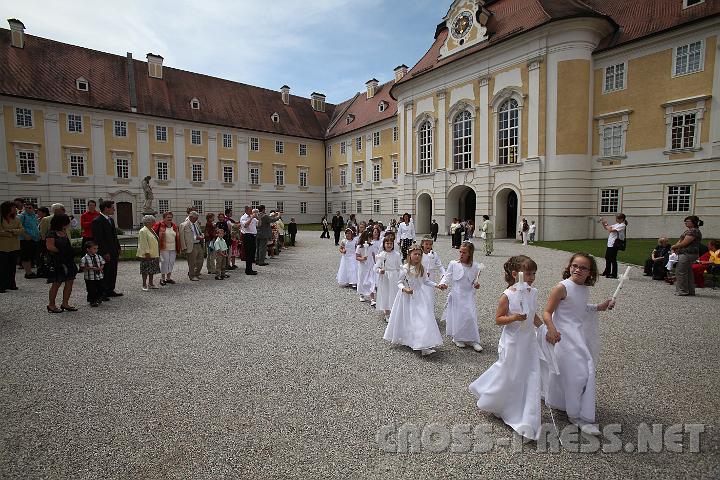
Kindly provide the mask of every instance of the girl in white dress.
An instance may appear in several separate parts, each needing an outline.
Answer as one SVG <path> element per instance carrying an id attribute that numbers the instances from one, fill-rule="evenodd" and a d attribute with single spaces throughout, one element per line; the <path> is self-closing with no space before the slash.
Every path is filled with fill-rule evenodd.
<path id="1" fill-rule="evenodd" d="M 355 252 L 355 257 L 357 261 L 357 290 L 359 294 L 361 303 L 371 298 L 374 300 L 373 263 L 368 242 L 369 232 L 366 230 L 360 234 L 360 238 L 357 244 Z"/>
<path id="2" fill-rule="evenodd" d="M 379 253 L 376 257 L 375 270 L 378 274 L 376 302 L 376 308 L 384 312 L 386 322 L 389 321 L 389 316 L 394 300 L 398 293 L 398 282 L 402 268 L 402 256 L 394 249 L 395 243 L 394 233 L 387 233 L 383 241 L 384 252 Z"/>
<path id="3" fill-rule="evenodd" d="M 596 260 L 588 253 L 574 253 L 563 274 L 564 280 L 554 287 L 549 297 L 543 316 L 545 326 L 538 330 L 538 342 L 546 341 L 555 346 L 540 345 L 544 360 L 541 365 L 541 372 L 545 402 L 549 407 L 566 411 L 569 420 L 587 434 L 597 435 L 601 433 L 595 424 L 595 376 L 597 357 L 599 350 L 599 338 L 597 330 L 597 311 L 605 311 L 614 307 L 613 299 L 608 299 L 600 304 L 588 304 L 590 286 L 595 284 L 598 274 Z"/>
<path id="4" fill-rule="evenodd" d="M 357 263 L 355 255 L 356 245 L 357 241 L 354 237 L 354 230 L 348 227 L 345 231 L 345 239 L 342 240 L 340 244 L 339 251 L 342 255 L 337 275 L 337 281 L 340 286 L 345 287 L 350 286 L 354 288 L 356 287 L 357 277 Z"/>
<path id="5" fill-rule="evenodd" d="M 478 263 L 473 261 L 474 253 L 474 245 L 470 242 L 463 242 L 459 249 L 460 258 L 450 262 L 449 266 L 440 283 L 441 285 L 446 286 L 452 281 L 452 286 L 442 318 L 446 321 L 446 335 L 450 336 L 457 347 L 464 348 L 469 343 L 478 352 L 482 351 L 477 321 L 476 301 L 474 291 L 480 287 L 477 282 L 478 274 L 482 267 Z"/>
<path id="6" fill-rule="evenodd" d="M 376 226 L 372 229 L 372 233 L 368 249 L 368 261 L 370 261 L 370 271 L 372 286 L 371 302 L 370 303 L 371 306 L 376 306 L 378 274 L 374 267 L 376 263 L 377 257 L 383 249 L 383 242 L 381 238 L 381 229 Z"/>
<path id="7" fill-rule="evenodd" d="M 397 294 L 392 307 L 388 325 L 384 334 L 384 339 L 396 344 L 406 345 L 414 350 L 420 350 L 423 356 L 435 353 L 434 347 L 442 344 L 442 337 L 433 313 L 433 306 L 430 302 L 427 292 L 422 286 L 427 285 L 442 289 L 447 287 L 437 285 L 426 277 L 422 264 L 422 250 L 417 244 L 413 244 L 408 250 L 408 261 L 403 267 L 396 287 L 401 290 Z"/>
<path id="8" fill-rule="evenodd" d="M 542 321 L 536 313 L 538 293 L 536 288 L 531 286 L 534 281 L 537 268 L 536 263 L 528 257 L 522 255 L 512 257 L 504 264 L 505 276 L 508 286 L 501 296 L 496 312 L 496 324 L 503 327 L 498 346 L 498 360 L 476 380 L 469 386 L 470 390 L 477 398 L 477 406 L 482 410 L 490 412 L 499 417 L 519 434 L 531 440 L 539 440 L 541 425 L 541 386 L 539 358 L 535 327 L 541 325 Z M 523 282 L 518 282 L 518 272 L 523 272 Z M 532 318 L 533 325 L 529 324 L 528 318 Z"/>

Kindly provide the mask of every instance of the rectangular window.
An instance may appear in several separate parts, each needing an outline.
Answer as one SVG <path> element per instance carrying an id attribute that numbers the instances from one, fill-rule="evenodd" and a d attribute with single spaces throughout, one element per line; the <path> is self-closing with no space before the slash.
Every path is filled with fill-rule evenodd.
<path id="1" fill-rule="evenodd" d="M 39 201 L 38 197 L 24 197 L 24 202 L 27 203 L 31 204 L 37 207 L 39 205 Z"/>
<path id="2" fill-rule="evenodd" d="M 232 211 L 233 209 L 233 200 L 224 200 L 224 210 L 222 211 L 228 211 L 228 210 Z"/>
<path id="3" fill-rule="evenodd" d="M 282 141 L 276 140 L 275 143 L 275 153 L 278 154 L 283 154 L 284 152 L 284 142 Z"/>
<path id="4" fill-rule="evenodd" d="M 251 208 L 254 209 L 258 209 L 260 204 L 259 201 L 254 200 L 252 201 L 251 202 Z"/>
<path id="5" fill-rule="evenodd" d="M 302 169 L 299 173 L 299 186 L 302 187 L 307 187 L 308 172 Z"/>
<path id="6" fill-rule="evenodd" d="M 73 205 L 72 212 L 73 210 L 73 215 L 82 215 L 87 209 L 87 203 L 86 199 L 82 198 L 73 198 Z"/>
<path id="7" fill-rule="evenodd" d="M 167 162 L 163 161 L 158 161 L 156 165 L 157 169 L 156 168 L 157 174 L 157 179 L 161 181 L 167 181 L 169 176 L 169 166 Z"/>
<path id="8" fill-rule="evenodd" d="M 200 145 L 202 144 L 202 140 L 201 131 L 199 130 L 191 130 L 191 144 L 194 145 Z"/>
<path id="9" fill-rule="evenodd" d="M 373 141 L 373 146 L 376 147 L 380 146 L 380 133 L 379 131 L 377 132 L 373 132 L 373 137 L 372 135 Z"/>
<path id="10" fill-rule="evenodd" d="M 393 198 L 393 214 L 398 214 L 399 212 L 399 201 L 397 198 Z"/>
<path id="11" fill-rule="evenodd" d="M 158 204 L 159 214 L 163 214 L 170 211 L 170 204 L 169 200 L 165 199 L 160 199 L 158 200 Z"/>
<path id="12" fill-rule="evenodd" d="M 68 131 L 72 133 L 83 133 L 83 123 L 81 115 L 73 114 L 68 114 L 67 117 L 68 127 Z"/>
<path id="13" fill-rule="evenodd" d="M 302 156 L 307 156 L 307 145 L 305 144 L 299 144 L 299 155 Z"/>
<path id="14" fill-rule="evenodd" d="M 276 204 L 276 208 L 278 212 L 284 212 L 284 202 L 282 201 L 277 201 Z"/>
<path id="15" fill-rule="evenodd" d="M 156 140 L 158 142 L 167 142 L 167 127 L 165 126 L 156 126 L 155 128 Z"/>
<path id="16" fill-rule="evenodd" d="M 362 184 L 363 180 L 363 169 L 361 164 L 357 164 L 355 168 L 355 181 L 358 185 Z"/>
<path id="17" fill-rule="evenodd" d="M 250 140 L 250 150 L 253 151 L 259 151 L 259 139 L 256 137 L 251 137 Z"/>
<path id="18" fill-rule="evenodd" d="M 116 177 L 123 179 L 129 179 L 130 166 L 128 158 L 116 158 L 115 164 L 116 168 Z"/>
<path id="19" fill-rule="evenodd" d="M 398 128 L 399 127 L 395 126 L 393 128 L 393 135 L 392 133 L 393 142 L 397 142 L 398 140 L 398 132 L 399 134 Z"/>
<path id="20" fill-rule="evenodd" d="M 346 168 L 342 168 L 340 171 L 340 185 L 342 186 L 346 186 L 347 184 L 347 172 Z"/>
<path id="21" fill-rule="evenodd" d="M 302 214 L 306 214 L 307 212 L 307 202 L 303 202 L 300 202 L 300 213 Z"/>
<path id="22" fill-rule="evenodd" d="M 684 75 L 697 72 L 703 70 L 703 59 L 704 41 L 697 41 L 686 45 L 680 46 L 675 49 L 675 54 L 674 61 L 675 65 L 674 72 L 674 76 Z"/>
<path id="23" fill-rule="evenodd" d="M 605 68 L 604 92 L 608 92 L 625 89 L 625 63 L 620 63 L 620 64 L 609 66 Z"/>
<path id="24" fill-rule="evenodd" d="M 362 200 L 357 200 L 356 203 L 356 212 L 357 214 L 361 214 L 362 212 Z"/>
<path id="25" fill-rule="evenodd" d="M 357 151 L 361 151 L 362 149 L 362 136 L 358 136 L 357 138 L 356 136 L 355 143 L 356 149 Z"/>
<path id="26" fill-rule="evenodd" d="M 327 202 L 326 209 L 326 213 L 330 214 L 331 212 L 332 214 L 332 202 Z"/>
<path id="27" fill-rule="evenodd" d="M 85 177 L 85 157 L 82 155 L 78 155 L 70 154 L 70 175 L 74 177 Z"/>
<path id="28" fill-rule="evenodd" d="M 691 205 L 692 185 L 673 185 L 668 187 L 667 202 L 667 212 L 687 213 L 691 211 Z"/>
<path id="29" fill-rule="evenodd" d="M 397 180 L 399 176 L 399 161 L 397 160 L 393 160 L 392 167 L 392 172 L 393 170 L 392 176 L 393 174 L 393 180 Z"/>
<path id="30" fill-rule="evenodd" d="M 696 113 L 680 113 L 672 116 L 671 137 L 671 149 L 676 149 L 691 148 L 695 147 L 696 141 L 696 121 L 697 117 Z"/>
<path id="31" fill-rule="evenodd" d="M 17 156 L 18 154 L 19 172 L 21 174 L 36 174 L 36 155 L 34 151 L 18 151 Z"/>
<path id="32" fill-rule="evenodd" d="M 120 137 L 124 138 L 127 137 L 127 123 L 128 122 L 124 121 L 115 120 L 114 123 L 114 136 L 116 137 Z"/>
<path id="33" fill-rule="evenodd" d="M 27 108 L 19 107 L 15 107 L 16 121 L 16 126 L 18 127 L 29 128 L 33 127 L 32 110 Z"/>
<path id="34" fill-rule="evenodd" d="M 619 213 L 619 189 L 602 189 L 601 193 L 600 214 Z"/>
<path id="35" fill-rule="evenodd" d="M 203 180 L 203 165 L 201 164 L 193 163 L 191 167 L 191 176 L 192 182 L 202 182 Z"/>
<path id="36" fill-rule="evenodd" d="M 326 149 L 326 154 L 327 158 L 331 158 L 332 156 L 332 146 L 330 145 L 328 145 Z"/>
<path id="37" fill-rule="evenodd" d="M 283 186 L 285 185 L 284 180 L 284 173 L 285 173 L 283 169 L 276 169 L 275 172 L 275 178 L 276 182 L 275 185 L 278 186 Z"/>
<path id="38" fill-rule="evenodd" d="M 224 165 L 223 168 L 223 182 L 226 183 L 233 183 L 234 179 L 234 170 L 232 165 Z"/>
<path id="39" fill-rule="evenodd" d="M 223 148 L 227 149 L 231 149 L 233 147 L 232 134 L 222 133 Z"/>
<path id="40" fill-rule="evenodd" d="M 611 125 L 607 125 L 603 127 L 603 135 L 602 156 L 606 157 L 620 156 L 624 154 L 622 146 L 623 128 L 622 124 L 613 124 Z"/>
<path id="41" fill-rule="evenodd" d="M 373 182 L 380 182 L 381 180 L 381 166 L 379 163 L 375 163 L 374 165 L 373 163 L 373 172 L 372 174 Z"/>
<path id="42" fill-rule="evenodd" d="M 332 172 L 333 171 L 329 170 L 327 171 L 326 172 L 326 188 L 331 188 L 332 186 Z"/>
<path id="43" fill-rule="evenodd" d="M 376 214 L 380 214 L 381 202 L 379 199 L 375 199 L 374 201 L 373 199 L 373 213 Z"/>
<path id="44" fill-rule="evenodd" d="M 259 185 L 259 178 L 260 174 L 259 167 L 250 167 L 249 170 L 250 184 L 253 185 Z"/>
<path id="45" fill-rule="evenodd" d="M 194 200 L 192 201 L 193 205 L 193 209 L 199 214 L 203 214 L 204 213 L 204 209 L 203 200 Z"/>
<path id="46" fill-rule="evenodd" d="M 341 213 L 345 214 L 346 212 L 347 214 L 347 202 L 345 201 L 341 201 Z"/>
<path id="47" fill-rule="evenodd" d="M 346 154 L 346 150 L 347 148 L 345 140 L 340 143 L 340 153 L 342 154 Z"/>

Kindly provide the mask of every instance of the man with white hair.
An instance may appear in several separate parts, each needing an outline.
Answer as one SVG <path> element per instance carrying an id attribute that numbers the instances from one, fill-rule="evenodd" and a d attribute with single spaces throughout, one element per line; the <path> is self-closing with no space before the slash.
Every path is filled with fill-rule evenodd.
<path id="1" fill-rule="evenodd" d="M 252 209 L 248 206 L 244 207 L 245 212 L 240 219 L 240 229 L 241 229 L 246 265 L 245 271 L 246 275 L 257 275 L 257 272 L 252 270 L 252 264 L 255 259 L 256 249 L 256 243 L 258 219 L 257 220 L 258 209 Z"/>
<path id="2" fill-rule="evenodd" d="M 51 214 L 43 218 L 40 222 L 39 227 L 40 235 L 43 240 L 45 239 L 49 230 L 50 223 L 54 215 L 59 214 L 65 213 L 65 207 L 60 203 L 53 203 L 50 208 Z"/>
<path id="3" fill-rule="evenodd" d="M 203 243 L 204 237 L 197 223 L 199 215 L 195 210 L 188 213 L 188 217 L 179 227 L 179 233 L 181 249 L 186 253 L 188 264 L 188 275 L 191 281 L 199 281 L 201 269 L 203 264 Z"/>

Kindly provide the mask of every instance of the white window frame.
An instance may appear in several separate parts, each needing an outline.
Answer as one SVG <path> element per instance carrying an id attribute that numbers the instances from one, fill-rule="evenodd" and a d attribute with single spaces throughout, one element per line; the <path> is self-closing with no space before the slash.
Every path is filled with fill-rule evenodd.
<path id="1" fill-rule="evenodd" d="M 381 172 L 382 166 L 380 162 L 374 162 L 372 165 L 372 181 L 376 183 L 382 182 L 381 181 Z"/>
<path id="2" fill-rule="evenodd" d="M 132 173 L 131 168 L 131 159 L 129 156 L 121 155 L 117 155 L 114 159 L 114 168 L 115 178 L 120 179 L 129 179 Z"/>
<path id="3" fill-rule="evenodd" d="M 358 185 L 362 185 L 363 181 L 363 167 L 362 163 L 359 162 L 355 164 L 354 169 L 354 176 L 355 184 Z"/>
<path id="4" fill-rule="evenodd" d="M 32 109 L 27 107 L 16 106 L 14 110 L 15 114 L 15 126 L 18 128 L 34 128 L 34 113 Z"/>
<path id="5" fill-rule="evenodd" d="M 250 151 L 259 151 L 260 142 L 258 137 L 250 137 Z"/>
<path id="6" fill-rule="evenodd" d="M 678 46 L 673 49 L 672 76 L 673 78 L 692 74 L 702 72 L 704 71 L 705 41 L 704 39 L 698 39 Z M 697 69 L 690 71 L 690 48 L 699 43 L 698 61 L 698 65 Z M 682 48 L 687 48 L 687 53 L 684 54 L 685 60 L 685 70 L 678 72 L 678 63 L 680 52 Z"/>
<path id="7" fill-rule="evenodd" d="M 383 112 L 387 109 L 388 105 L 386 102 L 382 101 L 378 103 L 378 110 L 379 112 Z"/>
<path id="8" fill-rule="evenodd" d="M 593 119 L 598 120 L 598 160 L 607 159 L 622 159 L 626 158 L 626 148 L 627 132 L 629 124 L 629 116 L 633 110 L 621 110 L 623 111 L 612 112 L 605 114 L 598 115 Z M 610 128 L 614 129 L 618 127 L 620 128 L 621 133 L 619 150 L 615 151 L 611 151 L 611 155 L 605 155 L 605 151 L 604 147 L 606 138 L 606 129 Z"/>
<path id="9" fill-rule="evenodd" d="M 339 174 L 340 182 L 340 186 L 344 188 L 347 184 L 347 166 L 346 168 L 345 166 L 340 168 L 340 176 Z"/>
<path id="10" fill-rule="evenodd" d="M 193 207 L 193 209 L 199 214 L 204 214 L 204 201 L 202 200 L 194 200 L 192 201 Z"/>
<path id="11" fill-rule="evenodd" d="M 620 213 L 622 210 L 622 190 L 617 187 L 608 187 L 599 189 L 598 209 L 598 213 L 602 215 L 607 215 Z M 615 200 L 614 211 L 612 208 L 613 199 Z"/>
<path id="12" fill-rule="evenodd" d="M 117 138 L 128 138 L 128 122 L 123 120 L 113 120 L 113 136 Z"/>
<path id="13" fill-rule="evenodd" d="M 191 145 L 200 146 L 202 145 L 202 131 L 198 129 L 191 129 L 190 132 L 191 141 Z"/>
<path id="14" fill-rule="evenodd" d="M 328 201 L 326 205 L 326 212 L 327 214 L 331 214 L 332 212 L 333 203 L 330 201 Z"/>
<path id="15" fill-rule="evenodd" d="M 284 187 L 285 185 L 285 168 L 283 167 L 277 167 L 277 165 L 274 169 L 275 186 L 278 187 Z"/>
<path id="16" fill-rule="evenodd" d="M 284 154 L 284 141 L 280 140 L 275 140 L 275 153 L 278 154 Z"/>
<path id="17" fill-rule="evenodd" d="M 279 212 L 284 212 L 284 201 L 276 201 L 276 210 Z"/>
<path id="18" fill-rule="evenodd" d="M 381 200 L 379 199 L 374 199 L 373 202 L 373 214 L 380 214 L 381 212 Z"/>
<path id="19" fill-rule="evenodd" d="M 299 144 L 298 149 L 299 156 L 307 156 L 307 144 L 301 144 L 303 143 Z"/>
<path id="20" fill-rule="evenodd" d="M 299 205 L 300 205 L 300 214 L 307 214 L 307 202 L 305 201 L 301 201 Z"/>
<path id="21" fill-rule="evenodd" d="M 280 119 L 280 117 L 278 113 L 273 113 L 271 117 L 271 121 L 274 123 L 279 123 Z"/>
<path id="22" fill-rule="evenodd" d="M 607 66 L 603 70 L 603 76 L 602 81 L 603 89 L 603 93 L 609 93 L 626 89 L 628 69 L 628 61 Z M 621 83 L 618 87 L 618 70 L 620 66 L 622 69 L 622 76 Z M 608 75 L 612 75 L 612 85 L 608 89 Z M 612 69 L 612 73 L 608 73 L 610 69 Z"/>
<path id="23" fill-rule="evenodd" d="M 332 145 L 327 145 L 326 150 L 326 156 L 327 158 L 331 158 L 332 156 Z"/>
<path id="24" fill-rule="evenodd" d="M 496 116 L 496 130 L 497 134 L 495 139 L 496 145 L 496 160 L 498 165 L 513 165 L 519 163 L 520 149 L 520 119 L 523 112 L 516 99 L 511 97 L 503 101 L 499 106 Z M 507 132 L 506 145 L 502 145 L 504 138 L 500 138 Z M 502 122 L 506 122 L 505 126 Z M 511 124 L 514 120 L 514 125 Z"/>
<path id="25" fill-rule="evenodd" d="M 260 205 L 260 202 L 256 200 L 252 200 L 254 201 L 251 201 L 251 208 L 254 209 L 258 209 Z"/>
<path id="26" fill-rule="evenodd" d="M 234 167 L 232 163 L 227 162 L 222 165 L 223 184 L 230 184 L 234 183 Z M 228 170 L 229 172 L 229 177 L 230 179 L 228 181 Z"/>
<path id="27" fill-rule="evenodd" d="M 300 169 L 298 173 L 298 184 L 299 188 L 307 188 L 308 186 L 308 170 L 306 169 Z"/>
<path id="28" fill-rule="evenodd" d="M 157 159 L 155 165 L 156 177 L 158 181 L 169 181 L 169 162 L 165 159 Z M 162 169 L 161 166 L 165 166 Z"/>
<path id="29" fill-rule="evenodd" d="M 190 169 L 191 175 L 191 183 L 200 183 L 204 182 L 205 178 L 204 171 L 204 163 L 197 161 L 191 161 Z"/>
<path id="30" fill-rule="evenodd" d="M 373 146 L 378 148 L 381 144 L 381 135 L 380 131 L 376 131 L 372 133 L 372 138 Z"/>
<path id="31" fill-rule="evenodd" d="M 392 140 L 394 144 L 395 143 L 398 141 L 399 135 L 399 130 L 398 126 L 393 126 Z"/>
<path id="32" fill-rule="evenodd" d="M 340 210 L 342 214 L 346 214 L 347 212 L 347 202 L 345 201 L 341 201 L 341 206 Z"/>
<path id="33" fill-rule="evenodd" d="M 362 214 L 362 200 L 356 200 L 356 214 Z"/>
<path id="34" fill-rule="evenodd" d="M 346 154 L 347 150 L 347 145 L 346 141 L 341 141 L 340 144 L 340 153 L 342 154 Z"/>
<path id="35" fill-rule="evenodd" d="M 393 198 L 392 201 L 392 214 L 397 215 L 399 212 L 399 199 L 395 198 Z"/>
<path id="36" fill-rule="evenodd" d="M 167 126 L 157 125 L 155 127 L 155 132 L 156 142 L 167 143 L 167 139 L 168 131 Z"/>
<path id="37" fill-rule="evenodd" d="M 68 153 L 68 172 L 71 177 L 77 177 L 81 178 L 87 176 L 87 156 L 83 153 L 73 152 Z"/>
<path id="38" fill-rule="evenodd" d="M 233 147 L 233 138 L 232 134 L 228 133 L 223 133 L 222 136 L 222 140 L 223 148 L 228 149 L 232 149 Z"/>
<path id="39" fill-rule="evenodd" d="M 191 109 L 195 110 L 199 110 L 200 108 L 200 102 L 197 98 L 193 98 L 192 100 L 191 98 L 190 105 Z"/>
<path id="40" fill-rule="evenodd" d="M 85 78 L 81 77 L 80 77 L 76 79 L 76 88 L 78 91 L 87 92 L 89 91 L 89 83 Z"/>
<path id="41" fill-rule="evenodd" d="M 361 136 L 357 136 L 355 139 L 355 145 L 356 151 L 362 151 L 363 147 L 363 137 Z"/>
<path id="42" fill-rule="evenodd" d="M 331 188 L 333 185 L 333 173 L 332 169 L 327 169 L 325 178 L 326 184 L 326 188 Z"/>
<path id="43" fill-rule="evenodd" d="M 17 173 L 20 175 L 38 175 L 38 150 L 22 148 L 16 149 Z M 23 169 L 23 161 L 25 164 L 27 168 Z"/>
<path id="44" fill-rule="evenodd" d="M 704 1 L 706 0 L 700 0 L 697 2 L 690 5 L 688 4 L 688 0 L 683 0 L 683 9 L 691 8 L 697 5 L 699 5 L 706 2 Z"/>
<path id="45" fill-rule="evenodd" d="M 473 121 L 473 113 L 466 109 L 462 109 L 452 116 L 451 124 L 451 146 L 452 170 L 464 170 L 471 169 L 474 163 L 473 154 L 473 132 L 474 128 Z M 469 125 L 469 134 L 465 135 L 465 131 L 462 136 L 456 136 L 456 132 L 455 127 L 460 116 L 464 116 L 463 123 L 467 122 Z M 462 142 L 462 149 L 457 151 L 456 146 L 458 142 Z"/>
<path id="46" fill-rule="evenodd" d="M 83 198 L 72 198 L 72 215 L 82 215 L 87 209 L 87 199 Z"/>
<path id="47" fill-rule="evenodd" d="M 665 108 L 666 126 L 666 149 L 663 153 L 667 155 L 679 153 L 694 152 L 701 150 L 702 127 L 705 111 L 705 103 L 709 96 L 701 96 L 692 98 L 671 101 L 660 105 Z M 694 136 L 692 146 L 688 147 L 673 148 L 672 139 L 674 118 L 678 116 L 691 114 L 695 114 Z M 688 108 L 694 102 L 694 107 Z"/>
<path id="48" fill-rule="evenodd" d="M 67 121 L 67 132 L 75 134 L 82 134 L 84 131 L 84 125 L 83 118 L 81 114 L 72 113 L 68 113 L 66 121 Z"/>
<path id="49" fill-rule="evenodd" d="M 399 160 L 396 158 L 392 160 L 392 177 L 393 181 L 397 181 L 399 177 L 399 166 L 400 168 Z"/>
<path id="50" fill-rule="evenodd" d="M 159 212 L 161 215 L 167 212 L 171 211 L 170 208 L 170 200 L 168 199 L 158 199 L 158 208 Z"/>
<path id="51" fill-rule="evenodd" d="M 223 212 L 225 212 L 227 210 L 234 210 L 234 201 L 232 200 L 224 200 L 223 203 Z"/>
<path id="52" fill-rule="evenodd" d="M 418 173 L 422 175 L 432 173 L 434 162 L 434 127 L 433 122 L 429 119 L 424 119 L 417 128 L 417 134 L 418 156 L 417 163 Z"/>
<path id="53" fill-rule="evenodd" d="M 696 189 L 694 184 L 690 183 L 684 183 L 680 184 L 669 184 L 664 186 L 663 209 L 664 213 L 672 215 L 692 215 L 694 210 L 694 200 Z M 681 198 L 687 200 L 688 210 L 670 210 L 670 203 L 671 197 L 677 198 L 677 206 L 679 207 Z M 680 188 L 686 188 L 690 191 L 686 193 L 680 191 Z"/>
<path id="54" fill-rule="evenodd" d="M 260 177 L 261 173 L 260 169 L 260 165 L 256 164 L 250 164 L 248 168 L 248 181 L 250 185 L 260 185 Z"/>

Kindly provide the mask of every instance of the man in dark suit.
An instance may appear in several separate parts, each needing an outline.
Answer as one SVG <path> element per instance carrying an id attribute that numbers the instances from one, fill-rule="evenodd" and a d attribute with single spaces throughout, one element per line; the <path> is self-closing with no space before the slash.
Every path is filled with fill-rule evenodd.
<path id="1" fill-rule="evenodd" d="M 337 211 L 335 215 L 332 219 L 331 225 L 334 233 L 335 245 L 339 245 L 341 231 L 343 230 L 344 226 L 344 220 L 339 211 Z"/>
<path id="2" fill-rule="evenodd" d="M 431 229 L 430 233 L 433 240 L 433 241 L 437 241 L 437 238 L 439 230 L 439 226 L 436 222 L 434 218 L 431 223 Z"/>
<path id="3" fill-rule="evenodd" d="M 104 299 L 111 297 L 118 297 L 124 295 L 115 291 L 117 275 L 118 264 L 121 248 L 117 235 L 115 222 L 112 216 L 115 212 L 114 201 L 106 200 L 100 203 L 100 215 L 91 222 L 91 227 L 94 240 L 98 245 L 98 253 L 103 256 L 106 263 L 103 271 L 104 275 Z"/>

